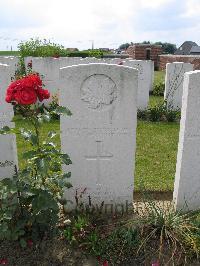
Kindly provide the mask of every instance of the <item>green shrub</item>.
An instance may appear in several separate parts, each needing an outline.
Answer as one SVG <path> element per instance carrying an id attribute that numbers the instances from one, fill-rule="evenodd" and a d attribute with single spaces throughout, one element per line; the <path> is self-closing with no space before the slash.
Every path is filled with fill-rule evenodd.
<path id="1" fill-rule="evenodd" d="M 141 245 L 138 251 L 142 250 L 146 252 L 145 256 L 154 258 L 158 258 L 160 265 L 189 265 L 188 259 L 191 259 L 191 256 L 199 257 L 200 249 L 199 243 L 200 237 L 200 228 L 198 222 L 194 223 L 197 221 L 197 214 L 188 212 L 186 213 L 175 211 L 173 204 L 166 206 L 162 206 L 152 201 L 144 202 L 143 212 L 137 221 L 132 224 L 139 223 L 140 233 Z"/>
<path id="2" fill-rule="evenodd" d="M 163 103 L 156 105 L 145 110 L 138 110 L 137 114 L 137 118 L 143 120 L 155 122 L 161 121 L 174 122 L 180 120 L 180 111 L 179 109 L 175 110 L 168 108 L 167 107 L 166 101 L 163 101 Z"/>
<path id="3" fill-rule="evenodd" d="M 93 49 L 95 50 L 89 50 L 89 56 L 91 57 L 102 58 L 103 56 L 103 52 L 97 49 Z"/>
<path id="4" fill-rule="evenodd" d="M 142 110 L 138 109 L 137 114 L 137 118 L 143 120 L 148 120 L 149 116 L 148 109 L 144 110 Z"/>
<path id="5" fill-rule="evenodd" d="M 80 57 L 84 58 L 89 57 L 94 57 L 99 58 L 103 57 L 103 52 L 97 49 L 93 50 L 79 51 L 69 52 L 68 56 L 71 57 Z"/>
<path id="6" fill-rule="evenodd" d="M 163 96 L 164 94 L 165 86 L 165 82 L 164 81 L 161 81 L 157 82 L 155 85 L 154 83 L 153 91 L 153 95 L 156 96 Z"/>
<path id="7" fill-rule="evenodd" d="M 100 226 L 96 225 L 95 222 L 98 222 L 99 217 L 94 220 L 94 217 L 87 217 L 82 214 L 80 214 L 72 219 L 70 224 L 65 227 L 64 231 L 64 235 L 69 244 L 75 246 L 83 251 L 86 255 L 90 255 L 96 257 L 100 264 L 105 265 L 102 263 L 107 261 L 109 265 L 121 265 L 120 263 L 127 262 L 132 259 L 132 255 L 136 252 L 139 247 L 140 241 L 138 232 L 136 228 L 130 227 L 123 225 L 113 226 L 113 228 L 106 224 L 102 224 L 102 220 Z"/>
<path id="8" fill-rule="evenodd" d="M 149 120 L 153 122 L 161 121 L 163 120 L 163 116 L 164 112 L 163 104 L 159 105 L 152 107 L 148 109 L 149 113 Z"/>
<path id="9" fill-rule="evenodd" d="M 175 122 L 179 117 L 179 115 L 180 111 L 176 110 L 174 110 L 166 109 L 164 113 L 165 117 L 168 122 Z"/>
<path id="10" fill-rule="evenodd" d="M 70 220 L 66 220 L 64 231 L 64 235 L 69 244 L 79 249 L 84 253 L 96 257 L 100 265 L 145 265 L 151 265 L 152 261 L 156 261 L 160 265 L 190 265 L 183 263 L 188 263 L 194 261 L 198 258 L 200 251 L 200 219 L 198 213 L 184 213 L 175 211 L 173 204 L 165 206 L 150 200 L 142 201 L 142 205 L 135 209 L 136 212 L 130 216 L 114 217 L 110 218 L 108 223 L 105 216 L 84 213 L 80 213 L 72 216 Z"/>
<path id="11" fill-rule="evenodd" d="M 36 39 L 30 39 L 30 40 L 25 42 L 21 42 L 18 46 L 20 54 L 20 55 L 22 58 L 30 56 L 37 57 L 52 57 L 67 56 L 68 54 L 68 53 L 64 47 L 62 45 L 56 44 L 46 40 L 47 39 L 42 40 Z"/>
<path id="12" fill-rule="evenodd" d="M 26 240 L 31 237 L 34 240 L 51 234 L 56 231 L 59 218 L 59 212 L 65 187 L 70 189 L 71 185 L 67 180 L 71 175 L 70 172 L 63 174 L 61 171 L 62 164 L 69 165 L 71 161 L 68 155 L 61 152 L 58 146 L 54 143 L 54 139 L 57 134 L 53 131 L 48 132 L 48 135 L 44 141 L 41 140 L 41 126 L 50 121 L 52 114 L 60 115 L 63 114 L 71 115 L 71 113 L 67 108 L 60 106 L 55 107 L 54 110 L 48 111 L 43 104 L 39 106 L 36 101 L 34 104 L 21 105 L 16 102 L 15 107 L 18 114 L 21 114 L 21 118 L 31 124 L 31 129 L 23 128 L 16 129 L 5 126 L 0 130 L 0 134 L 9 134 L 14 133 L 19 135 L 30 145 L 28 150 L 23 153 L 23 158 L 26 162 L 24 168 L 18 170 L 15 165 L 15 174 L 9 178 L 5 178 L 1 175 L 0 188 L 0 240 L 19 240 L 22 246 L 26 246 Z M 34 83 L 32 90 L 36 89 Z"/>
<path id="13" fill-rule="evenodd" d="M 80 57 L 84 58 L 89 57 L 89 52 L 85 51 L 75 51 L 73 52 L 69 52 L 68 56 L 71 57 Z"/>

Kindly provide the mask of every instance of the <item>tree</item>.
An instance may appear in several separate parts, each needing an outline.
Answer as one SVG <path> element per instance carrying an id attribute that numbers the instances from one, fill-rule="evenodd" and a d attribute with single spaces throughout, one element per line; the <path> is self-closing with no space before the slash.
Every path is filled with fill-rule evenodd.
<path id="1" fill-rule="evenodd" d="M 150 41 L 143 41 L 142 44 L 151 44 Z"/>
<path id="2" fill-rule="evenodd" d="M 153 43 L 156 45 L 162 45 L 163 51 L 163 53 L 170 54 L 174 54 L 174 53 L 177 49 L 176 45 L 175 44 L 164 42 L 166 43 L 158 42 Z"/>
<path id="3" fill-rule="evenodd" d="M 126 50 L 130 45 L 129 43 L 123 43 L 125 44 L 121 44 L 118 49 L 122 50 Z"/>

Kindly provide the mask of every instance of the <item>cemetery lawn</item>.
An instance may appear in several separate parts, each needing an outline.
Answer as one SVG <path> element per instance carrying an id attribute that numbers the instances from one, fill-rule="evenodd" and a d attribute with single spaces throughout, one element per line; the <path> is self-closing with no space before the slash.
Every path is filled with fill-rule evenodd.
<path id="1" fill-rule="evenodd" d="M 164 97 L 162 96 L 155 96 L 151 95 L 149 99 L 149 107 L 154 107 L 163 103 L 164 99 Z"/>
<path id="2" fill-rule="evenodd" d="M 155 192 L 164 192 L 173 191 L 173 185 L 175 172 L 177 148 L 178 143 L 179 125 L 178 123 L 152 122 L 138 121 L 137 132 L 137 146 L 136 157 L 135 180 L 135 191 L 140 191 L 144 189 Z M 22 169 L 24 165 L 23 155 L 24 151 L 30 147 L 28 143 L 23 140 L 20 136 L 17 136 L 17 140 L 18 156 L 20 165 L 19 165 Z M 49 123 L 46 123 L 43 129 L 42 134 L 44 140 L 48 133 L 48 132 L 53 130 L 59 133 L 60 128 L 60 124 L 58 120 L 54 120 Z M 30 125 L 20 120 L 15 117 L 16 127 L 30 128 Z M 60 147 L 60 139 L 58 134 L 55 140 Z"/>
<path id="3" fill-rule="evenodd" d="M 0 51 L 0 56 L 18 56 L 19 55 L 19 51 Z"/>
<path id="4" fill-rule="evenodd" d="M 138 121 L 137 132 L 137 143 L 136 158 L 135 181 L 135 190 L 139 191 L 143 190 L 152 191 L 164 192 L 173 191 L 173 187 L 175 172 L 176 162 L 176 158 L 178 146 L 179 128 L 179 123 L 154 122 Z"/>
<path id="5" fill-rule="evenodd" d="M 18 157 L 19 167 L 22 168 L 25 166 L 25 162 L 23 158 L 23 153 L 30 148 L 30 146 L 29 142 L 25 141 L 20 135 L 17 135 L 17 143 Z M 60 123 L 59 120 L 54 120 L 49 123 L 45 123 L 43 127 L 42 134 L 42 138 L 44 141 L 49 131 L 54 131 L 58 133 L 59 133 L 60 127 Z M 16 127 L 19 128 L 23 128 L 27 129 L 31 128 L 29 124 L 27 122 L 20 119 L 19 120 L 17 116 L 15 116 L 15 119 L 14 119 Z M 55 141 L 60 147 L 60 141 L 59 134 L 55 137 Z"/>
<path id="6" fill-rule="evenodd" d="M 165 78 L 165 71 L 154 71 L 154 83 L 156 84 L 160 82 L 164 82 Z"/>

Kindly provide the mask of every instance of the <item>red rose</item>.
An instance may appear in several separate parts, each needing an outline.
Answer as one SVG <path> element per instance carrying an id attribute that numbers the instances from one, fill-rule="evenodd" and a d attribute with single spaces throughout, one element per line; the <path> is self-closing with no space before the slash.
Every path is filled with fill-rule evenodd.
<path id="1" fill-rule="evenodd" d="M 6 259 L 1 259 L 0 262 L 1 265 L 5 265 L 8 264 L 8 260 Z"/>
<path id="2" fill-rule="evenodd" d="M 155 262 L 151 264 L 153 265 L 151 266 L 160 266 L 159 262 Z"/>
<path id="3" fill-rule="evenodd" d="M 28 247 L 32 247 L 33 246 L 33 242 L 30 238 L 28 241 L 27 239 L 27 243 Z"/>
<path id="4" fill-rule="evenodd" d="M 38 75 L 36 74 L 32 74 L 27 77 L 27 78 L 32 81 L 33 85 L 36 87 L 42 87 L 42 81 Z"/>
<path id="5" fill-rule="evenodd" d="M 9 86 L 6 93 L 6 100 L 9 104 L 11 101 L 14 101 L 14 95 L 17 91 L 19 88 L 19 84 L 18 80 L 13 82 L 9 85 Z"/>
<path id="6" fill-rule="evenodd" d="M 32 74 L 25 77 L 15 81 L 10 84 L 7 90 L 6 95 L 6 99 L 5 97 L 6 102 L 16 102 L 19 104 L 28 105 L 36 103 L 37 99 L 41 101 L 50 97 L 50 94 L 48 90 L 46 90 L 42 89 L 42 81 L 39 76 L 40 75 L 34 74 Z"/>
<path id="7" fill-rule="evenodd" d="M 35 90 L 27 88 L 22 88 L 22 89 L 17 91 L 14 95 L 14 99 L 18 104 L 27 105 L 33 104 L 36 103 L 37 99 L 37 95 L 35 91 Z"/>
<path id="8" fill-rule="evenodd" d="M 39 101 L 43 101 L 45 99 L 49 99 L 50 95 L 49 91 L 44 89 L 38 89 L 37 92 L 37 94 Z"/>
<path id="9" fill-rule="evenodd" d="M 106 260 L 104 261 L 103 262 L 102 266 L 108 266 L 108 261 Z"/>

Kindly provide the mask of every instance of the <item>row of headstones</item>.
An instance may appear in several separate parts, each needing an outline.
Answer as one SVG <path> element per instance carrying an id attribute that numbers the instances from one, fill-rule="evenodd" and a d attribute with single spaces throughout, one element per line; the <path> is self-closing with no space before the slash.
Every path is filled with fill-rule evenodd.
<path id="1" fill-rule="evenodd" d="M 154 70 L 154 63 L 151 61 L 137 60 L 125 59 L 113 58 L 115 59 L 109 58 L 99 59 L 91 57 L 85 58 L 72 57 L 52 58 L 42 58 L 28 57 L 24 59 L 26 67 L 31 60 L 33 69 L 33 70 L 41 74 L 45 85 L 50 91 L 52 95 L 55 94 L 59 95 L 59 87 L 58 83 L 59 77 L 59 69 L 62 67 L 81 64 L 96 63 L 101 63 L 118 64 L 132 67 L 138 69 L 139 73 L 138 86 L 138 94 L 137 107 L 142 110 L 146 109 L 148 105 L 149 99 L 149 92 L 151 92 L 153 88 Z M 193 65 L 189 63 L 177 62 L 172 63 L 168 63 L 166 66 L 165 87 L 164 98 L 167 102 L 167 107 L 173 110 L 181 109 L 182 103 L 183 86 L 184 74 L 189 71 L 193 71 Z M 10 56 L 0 56 L 0 63 L 4 63 L 9 65 L 12 69 L 13 76 L 17 69 L 19 58 Z"/>
<path id="2" fill-rule="evenodd" d="M 99 59 L 90 57 L 86 58 L 70 57 L 52 58 L 48 58 L 26 57 L 25 62 L 26 68 L 32 61 L 32 70 L 41 74 L 42 75 L 45 86 L 49 89 L 52 94 L 60 95 L 59 80 L 59 70 L 60 68 L 74 65 L 94 63 L 101 63 L 114 64 L 128 66 L 138 69 L 139 74 L 138 83 L 138 98 L 137 102 L 138 108 L 143 110 L 147 108 L 149 100 L 149 93 L 152 89 L 153 85 L 154 73 L 154 65 L 153 61 L 148 61 L 125 59 L 122 60 L 118 58 L 110 59 L 111 58 L 103 59 Z"/>
<path id="3" fill-rule="evenodd" d="M 61 105 L 70 107 L 73 117 L 61 118 L 61 142 L 62 150 L 70 154 L 73 162 L 71 169 L 73 176 L 72 180 L 73 188 L 65 192 L 69 207 L 74 202 L 75 196 L 81 195 L 85 203 L 92 202 L 99 206 L 103 202 L 109 205 L 124 204 L 124 209 L 132 202 L 133 182 L 133 166 L 136 143 L 137 103 L 138 71 L 129 67 L 105 64 L 87 64 L 61 68 L 59 82 Z M 187 206 L 191 209 L 199 208 L 200 199 L 199 194 L 200 178 L 199 174 L 200 144 L 200 113 L 199 109 L 200 99 L 200 71 L 185 73 L 182 107 L 182 112 L 175 182 L 174 198 L 177 208 Z M 16 142 L 14 136 L 0 136 L 0 172 L 1 178 L 10 176 L 13 172 L 13 167 L 17 162 Z M 4 103 L 4 97 L 6 88 L 13 73 L 13 67 L 0 63 L 0 120 L 1 126 L 8 125 L 13 126 L 11 119 L 13 112 L 11 105 Z"/>

